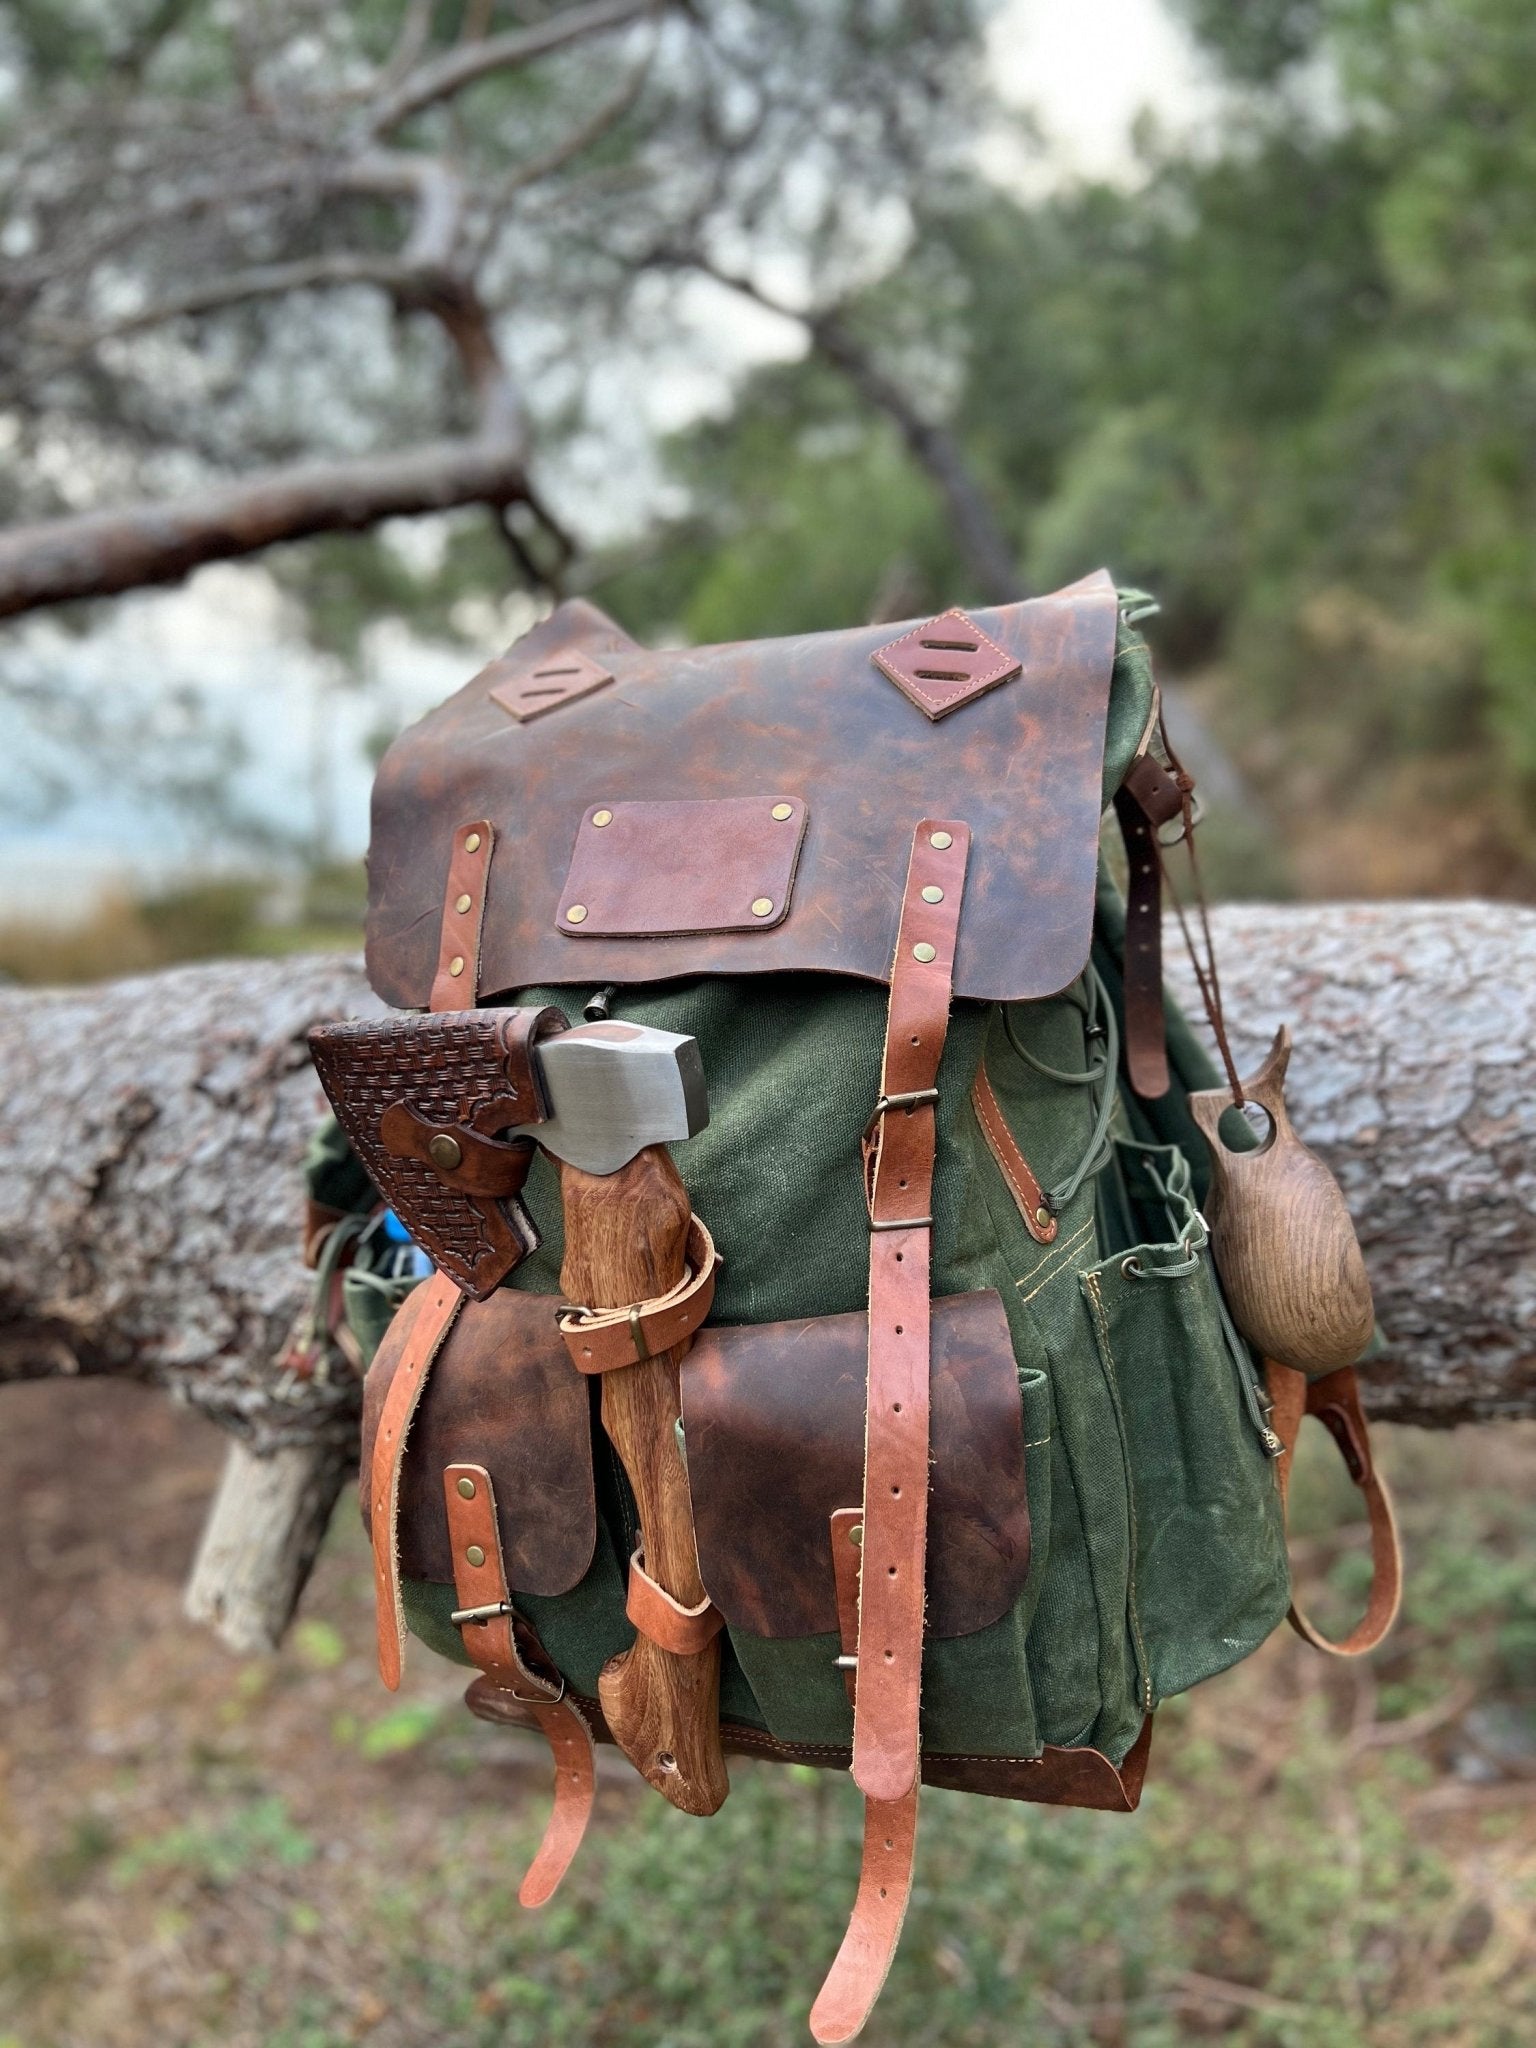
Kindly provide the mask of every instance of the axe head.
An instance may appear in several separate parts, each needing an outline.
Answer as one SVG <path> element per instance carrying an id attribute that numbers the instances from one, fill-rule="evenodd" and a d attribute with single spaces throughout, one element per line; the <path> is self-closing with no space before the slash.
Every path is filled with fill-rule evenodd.
<path id="1" fill-rule="evenodd" d="M 533 1051 L 549 1115 L 540 1122 L 508 1128 L 506 1137 L 530 1137 L 560 1159 L 596 1175 L 613 1174 L 649 1145 L 685 1140 L 703 1129 L 710 1117 L 699 1045 L 693 1037 L 615 1020 L 580 1024 L 539 1041 Z"/>

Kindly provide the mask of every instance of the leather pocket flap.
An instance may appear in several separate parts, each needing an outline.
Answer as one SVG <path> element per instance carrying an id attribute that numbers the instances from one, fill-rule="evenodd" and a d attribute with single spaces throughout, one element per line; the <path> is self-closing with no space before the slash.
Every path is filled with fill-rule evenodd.
<path id="1" fill-rule="evenodd" d="M 839 1626 L 828 1517 L 862 1501 L 868 1316 L 856 1314 L 701 1331 L 681 1373 L 688 1468 L 703 1581 L 729 1623 L 762 1637 L 791 1637 L 836 1631 Z M 989 1290 L 934 1301 L 932 1347 L 932 1471 L 928 1529 L 928 1634 L 945 1638 L 973 1633 L 1006 1615 L 1023 1586 L 1031 1555 L 1021 1395 L 1002 1299 Z"/>
<path id="2" fill-rule="evenodd" d="M 454 1578 L 443 1491 L 443 1471 L 452 1462 L 480 1463 L 491 1473 L 509 1584 L 514 1592 L 561 1595 L 581 1582 L 597 1544 L 589 1385 L 574 1369 L 555 1325 L 556 1298 L 501 1289 L 482 1302 L 466 1302 L 434 1363 L 406 1444 L 400 1484 L 398 1535 L 402 1577 L 452 1585 Z M 364 1522 L 369 1522 L 368 1485 L 375 1431 L 412 1317 L 409 1297 L 380 1346 L 365 1383 L 362 1454 Z"/>

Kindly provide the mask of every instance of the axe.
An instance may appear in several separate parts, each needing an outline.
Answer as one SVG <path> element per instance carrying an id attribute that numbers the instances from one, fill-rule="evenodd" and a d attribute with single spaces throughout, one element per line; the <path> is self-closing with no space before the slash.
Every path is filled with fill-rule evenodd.
<path id="1" fill-rule="evenodd" d="M 610 1019 L 567 1027 L 558 1011 L 448 1012 L 318 1027 L 309 1037 L 316 1068 L 344 1130 L 382 1193 L 413 1235 L 468 1294 L 488 1295 L 535 1240 L 518 1202 L 534 1140 L 553 1158 L 560 1176 L 566 1236 L 561 1282 L 572 1308 L 561 1320 L 567 1343 L 580 1364 L 584 1332 L 602 1324 L 602 1313 L 667 1296 L 684 1279 L 693 1220 L 689 1198 L 665 1145 L 695 1135 L 709 1120 L 702 1064 L 694 1038 Z M 707 1816 L 718 1809 L 728 1790 L 718 1719 L 719 1634 L 695 1648 L 671 1649 L 642 1633 L 599 1674 L 599 1698 L 610 1732 L 646 1780 L 680 1810 Z M 691 1335 L 648 1357 L 637 1317 L 621 1325 L 628 1362 L 601 1373 L 601 1420 L 631 1482 L 643 1541 L 646 1577 L 683 1612 L 706 1607 L 678 1426 L 681 1411 L 678 1369 Z"/>

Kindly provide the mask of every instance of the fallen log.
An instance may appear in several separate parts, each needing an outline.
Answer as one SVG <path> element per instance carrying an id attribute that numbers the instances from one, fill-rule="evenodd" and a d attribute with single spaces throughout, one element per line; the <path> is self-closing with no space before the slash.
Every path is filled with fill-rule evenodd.
<path id="1" fill-rule="evenodd" d="M 0 1379 L 111 1372 L 154 1382 L 213 1418 L 238 1438 L 194 1580 L 194 1604 L 243 1648 L 280 1636 L 352 1456 L 356 1384 L 286 1384 L 274 1364 L 306 1289 L 298 1258 L 299 1160 L 322 1105 L 303 1043 L 312 1022 L 376 1008 L 355 958 L 314 956 L 214 963 L 79 991 L 0 991 Z M 1378 1418 L 1441 1426 L 1536 1414 L 1536 911 L 1481 904 L 1383 904 L 1363 906 L 1224 906 L 1213 919 L 1239 1064 L 1253 1066 L 1281 1020 L 1294 1028 L 1291 1104 L 1296 1126 L 1340 1174 L 1365 1247 L 1387 1350 L 1367 1368 L 1369 1407 Z M 1174 981 L 1190 1002 L 1170 931 Z"/>

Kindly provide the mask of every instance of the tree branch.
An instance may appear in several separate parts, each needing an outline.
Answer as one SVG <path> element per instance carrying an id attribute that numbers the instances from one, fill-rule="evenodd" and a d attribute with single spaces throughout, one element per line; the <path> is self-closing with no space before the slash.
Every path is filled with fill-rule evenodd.
<path id="1" fill-rule="evenodd" d="M 752 279 L 724 270 L 695 252 L 663 250 L 653 259 L 673 267 L 691 268 L 805 329 L 813 350 L 842 374 L 866 403 L 892 420 L 916 463 L 935 485 L 950 515 L 952 539 L 971 582 L 973 600 L 986 603 L 1010 602 L 1022 594 L 1022 582 L 1013 544 L 958 441 L 944 425 L 927 417 L 849 329 L 839 308 L 810 313 L 792 308 L 761 290 Z"/>
<path id="2" fill-rule="evenodd" d="M 432 62 L 418 67 L 373 105 L 368 130 L 374 137 L 386 137 L 413 115 L 452 96 L 492 73 L 519 68 L 580 40 L 617 29 L 657 11 L 659 0 L 587 0 L 587 4 L 564 8 L 541 23 L 461 45 Z"/>
<path id="3" fill-rule="evenodd" d="M 518 430 L 435 442 L 396 454 L 273 469 L 171 501 L 141 503 L 118 511 L 92 512 L 0 531 L 0 617 L 14 616 L 35 608 L 175 581 L 205 563 L 247 556 L 271 545 L 328 532 L 366 530 L 382 520 L 479 504 L 500 507 L 520 499 L 525 489 L 526 437 Z"/>

